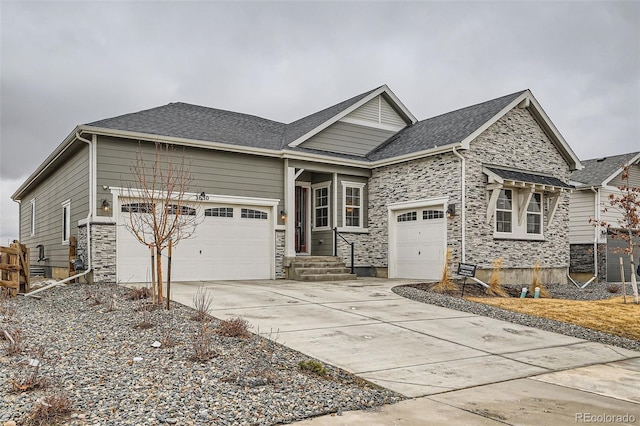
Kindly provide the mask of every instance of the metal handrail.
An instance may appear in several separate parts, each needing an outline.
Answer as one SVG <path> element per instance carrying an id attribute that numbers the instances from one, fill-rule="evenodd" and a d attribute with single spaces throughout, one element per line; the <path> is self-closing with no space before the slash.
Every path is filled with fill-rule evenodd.
<path id="1" fill-rule="evenodd" d="M 351 274 L 354 274 L 354 242 L 349 242 L 343 235 L 338 232 L 338 228 L 334 227 L 333 229 L 334 233 L 334 256 L 338 256 L 338 236 L 346 243 L 350 245 L 351 251 L 351 264 L 350 268 L 351 270 Z"/>

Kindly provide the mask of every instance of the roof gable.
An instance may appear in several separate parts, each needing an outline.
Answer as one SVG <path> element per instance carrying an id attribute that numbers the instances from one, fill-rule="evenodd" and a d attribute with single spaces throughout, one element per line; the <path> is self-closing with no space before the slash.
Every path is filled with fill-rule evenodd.
<path id="1" fill-rule="evenodd" d="M 289 124 L 286 131 L 285 144 L 290 147 L 296 147 L 313 136 L 362 107 L 378 96 L 383 95 L 392 108 L 408 123 L 415 123 L 417 120 L 388 87 L 384 85 L 376 89 L 362 94 L 343 102 Z"/>
<path id="2" fill-rule="evenodd" d="M 634 152 L 618 155 L 586 160 L 582 162 L 584 169 L 574 171 L 571 176 L 571 180 L 580 186 L 602 186 L 606 185 L 618 175 L 622 172 L 622 167 L 640 161 L 640 152 Z"/>

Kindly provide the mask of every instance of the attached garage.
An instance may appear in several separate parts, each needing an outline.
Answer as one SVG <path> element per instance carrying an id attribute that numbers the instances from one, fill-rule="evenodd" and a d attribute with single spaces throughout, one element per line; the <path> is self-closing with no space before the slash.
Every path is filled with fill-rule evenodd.
<path id="1" fill-rule="evenodd" d="M 434 280 L 440 279 L 446 256 L 446 223 L 445 212 L 446 208 L 445 199 L 433 199 L 407 203 L 401 203 L 389 206 L 389 276 L 393 278 L 404 278 Z"/>
<path id="2" fill-rule="evenodd" d="M 172 258 L 172 281 L 229 280 L 252 279 L 273 279 L 275 268 L 275 218 L 273 212 L 278 200 L 264 200 L 258 203 L 252 204 L 234 204 L 230 203 L 202 202 L 192 211 L 198 224 L 192 237 L 179 242 L 174 248 Z M 150 250 L 139 242 L 125 225 L 129 222 L 129 215 L 138 213 L 124 200 L 121 206 L 117 234 L 117 279 L 121 282 L 149 282 L 151 267 Z"/>

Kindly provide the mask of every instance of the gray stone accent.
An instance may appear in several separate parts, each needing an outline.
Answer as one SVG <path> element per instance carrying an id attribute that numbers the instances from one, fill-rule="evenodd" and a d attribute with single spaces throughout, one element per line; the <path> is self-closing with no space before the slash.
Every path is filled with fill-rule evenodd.
<path id="1" fill-rule="evenodd" d="M 570 244 L 570 274 L 594 274 L 594 265 L 593 244 Z M 606 281 L 607 267 L 607 260 L 606 256 L 607 244 L 598 244 L 597 249 L 598 275 L 597 279 L 599 282 Z"/>
<path id="2" fill-rule="evenodd" d="M 538 261 L 542 268 L 569 268 L 568 221 L 568 194 L 562 194 L 553 220 L 549 227 L 545 227 L 545 241 L 499 240 L 493 238 L 493 223 L 488 224 L 486 218 L 488 203 L 487 179 L 482 170 L 483 164 L 489 164 L 549 174 L 565 182 L 569 180 L 569 168 L 562 156 L 539 126 L 527 109 L 514 108 L 470 143 L 470 150 L 460 151 L 466 159 L 466 209 L 467 219 L 466 262 L 476 264 L 481 268 L 490 268 L 494 259 L 502 257 L 504 268 L 532 268 Z M 369 233 L 355 238 L 368 249 L 358 257 L 357 263 L 379 267 L 387 267 L 388 242 L 387 204 L 444 196 L 449 196 L 448 203 L 456 203 L 456 217 L 447 220 L 447 243 L 452 252 L 452 265 L 461 261 L 461 220 L 460 161 L 452 152 L 374 169 L 368 186 L 369 200 Z M 545 225 L 548 212 L 544 211 Z"/>
<path id="3" fill-rule="evenodd" d="M 92 260 L 93 278 L 95 283 L 114 283 L 116 280 L 116 228 L 115 224 L 91 223 L 91 240 Z"/>
<path id="4" fill-rule="evenodd" d="M 285 265 L 285 238 L 286 232 L 282 230 L 277 230 L 275 233 L 275 279 L 282 279 L 286 278 Z"/>

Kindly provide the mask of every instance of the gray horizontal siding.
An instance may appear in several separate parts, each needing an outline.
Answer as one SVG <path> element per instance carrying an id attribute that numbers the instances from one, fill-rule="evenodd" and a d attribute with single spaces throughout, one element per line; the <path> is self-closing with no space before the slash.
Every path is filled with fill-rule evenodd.
<path id="1" fill-rule="evenodd" d="M 364 105 L 347 115 L 346 118 L 368 121 L 378 124 L 383 124 L 394 125 L 403 127 L 407 124 L 386 99 L 385 97 L 380 95 L 366 103 Z"/>
<path id="2" fill-rule="evenodd" d="M 173 151 L 172 156 L 176 163 L 180 161 L 184 152 L 184 158 L 190 169 L 192 181 L 188 192 L 200 193 L 204 191 L 208 195 L 226 195 L 280 199 L 282 204 L 284 197 L 283 181 L 284 171 L 282 160 L 279 159 L 185 147 L 184 151 L 180 147 Z M 139 186 L 134 180 L 131 170 L 139 148 L 147 159 L 153 160 L 154 146 L 151 142 L 140 145 L 134 141 L 102 137 L 98 140 L 98 158 L 97 171 L 99 198 L 106 197 L 110 200 L 110 192 L 102 189 L 103 185 L 116 187 Z"/>
<path id="3" fill-rule="evenodd" d="M 328 230 L 326 231 L 312 231 L 311 238 L 311 245 L 312 249 L 311 254 L 315 256 L 333 256 L 333 231 Z"/>
<path id="4" fill-rule="evenodd" d="M 619 187 L 628 185 L 630 187 L 640 187 L 640 165 L 631 165 L 629 168 L 629 172 L 628 181 L 626 181 L 621 178 L 621 174 L 617 175 L 608 185 L 613 186 Z"/>
<path id="5" fill-rule="evenodd" d="M 363 120 L 370 121 L 377 123 L 379 122 L 379 103 L 378 96 L 369 101 L 346 116 L 346 117 L 351 118 Z"/>
<path id="6" fill-rule="evenodd" d="M 385 124 L 396 125 L 404 127 L 407 124 L 399 115 L 387 101 L 382 98 L 381 107 L 381 123 Z"/>
<path id="7" fill-rule="evenodd" d="M 300 145 L 301 147 L 345 154 L 359 155 L 363 156 L 378 146 L 395 133 L 387 130 L 378 129 L 346 123 L 341 122 L 337 122 Z"/>
<path id="8" fill-rule="evenodd" d="M 31 249 L 30 264 L 37 264 L 38 254 L 37 245 L 42 244 L 45 248 L 45 255 L 50 259 L 46 263 L 40 262 L 40 266 L 68 267 L 68 245 L 62 243 L 63 222 L 62 203 L 67 200 L 71 199 L 71 236 L 78 236 L 78 221 L 86 218 L 88 213 L 89 184 L 88 179 L 88 146 L 82 143 L 77 149 L 62 157 L 56 170 L 32 190 L 25 194 L 21 202 L 20 217 L 20 229 L 21 241 Z M 31 224 L 31 206 L 30 201 L 35 198 L 36 202 L 36 227 L 34 236 L 30 236 Z"/>

